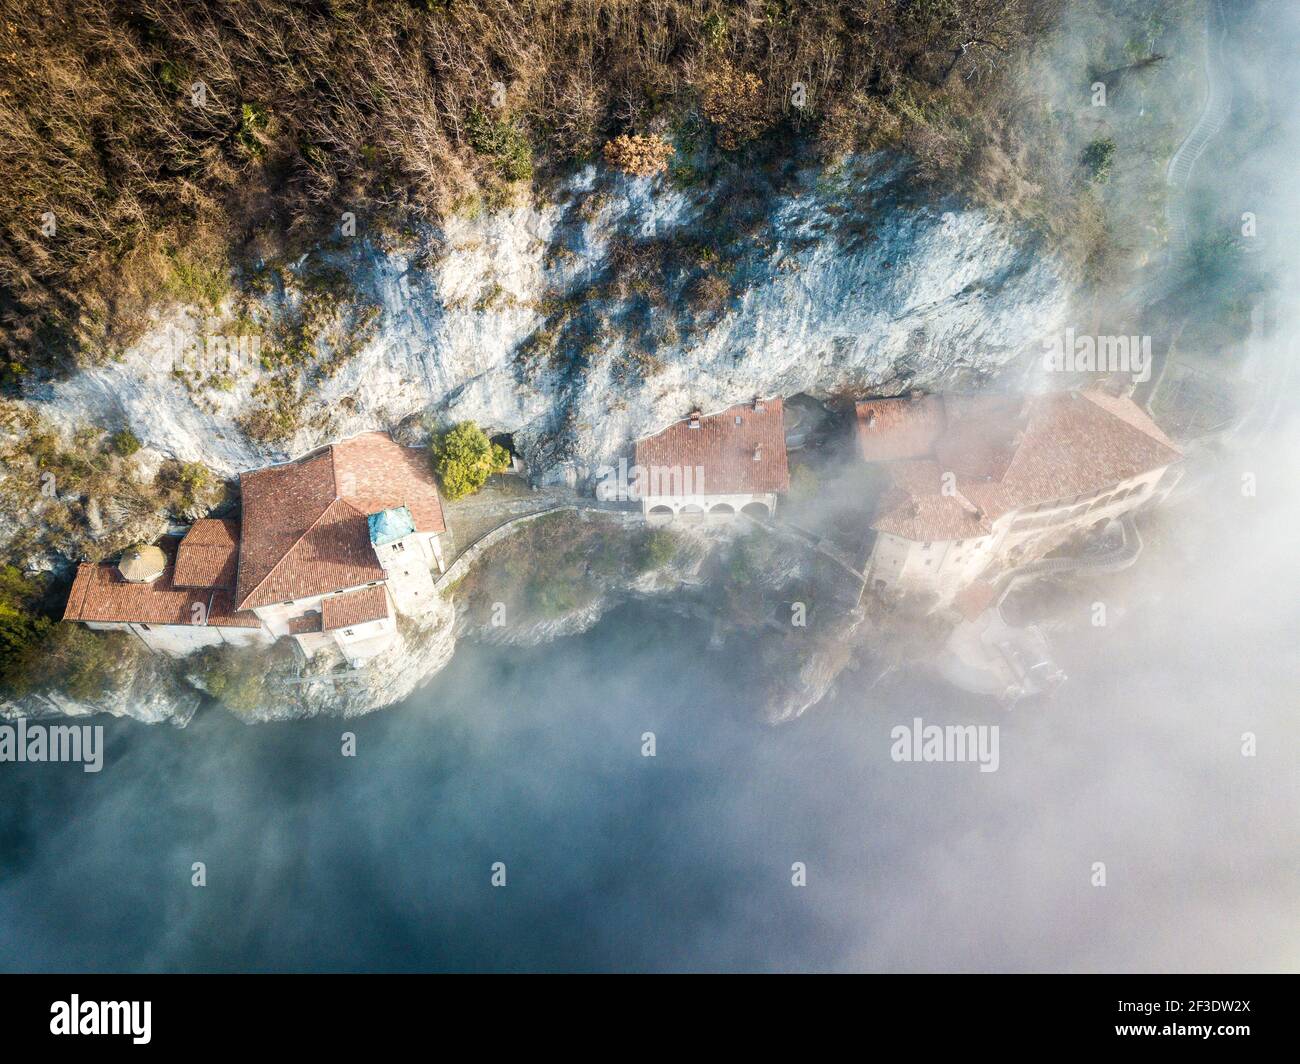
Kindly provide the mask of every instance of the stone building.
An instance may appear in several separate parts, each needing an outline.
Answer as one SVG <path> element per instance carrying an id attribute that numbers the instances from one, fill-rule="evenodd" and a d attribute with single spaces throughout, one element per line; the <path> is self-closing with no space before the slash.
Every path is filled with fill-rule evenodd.
<path id="1" fill-rule="evenodd" d="M 878 464 L 888 480 L 871 525 L 876 532 L 867 577 L 874 586 L 934 594 L 943 605 L 982 576 L 1036 560 L 1077 534 L 1167 495 L 1179 477 L 1170 467 L 1181 457 L 1180 451 L 1133 400 L 1097 389 L 1029 397 L 963 396 L 920 396 L 862 401 L 857 404 L 857 436 L 863 459 Z"/>
<path id="2" fill-rule="evenodd" d="M 441 505 L 426 452 L 400 446 L 383 433 L 370 432 L 317 450 L 296 460 L 241 474 L 242 510 L 240 521 L 208 519 L 196 522 L 177 546 L 142 547 L 125 555 L 119 565 L 81 565 L 63 618 L 97 628 L 132 630 L 152 650 L 179 656 L 206 645 L 265 643 L 290 636 L 307 655 L 334 646 L 355 667 L 389 646 L 396 637 L 396 613 L 417 614 L 433 603 L 433 567 L 444 568 L 439 538 L 446 530 Z"/>
<path id="3" fill-rule="evenodd" d="M 660 433 L 636 442 L 635 457 L 642 510 L 651 525 L 674 521 L 728 520 L 740 511 L 764 519 L 775 514 L 778 494 L 788 490 L 789 478 L 784 434 L 782 401 L 778 398 L 734 406 L 716 414 L 704 415 L 697 411 Z"/>

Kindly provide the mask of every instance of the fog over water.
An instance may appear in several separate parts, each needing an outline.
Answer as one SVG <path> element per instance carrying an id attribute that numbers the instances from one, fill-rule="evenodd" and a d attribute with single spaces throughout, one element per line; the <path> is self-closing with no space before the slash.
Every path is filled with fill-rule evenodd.
<path id="1" fill-rule="evenodd" d="M 727 694 L 747 655 L 741 642 L 709 652 L 706 632 L 653 605 L 621 608 L 585 635 L 533 650 L 462 645 L 452 665 L 406 705 L 359 720 L 244 726 L 220 711 L 204 712 L 185 730 L 109 721 L 105 770 L 92 776 L 71 765 L 5 765 L 0 778 L 0 964 L 11 970 L 599 970 L 724 969 L 1015 970 L 1288 969 L 1298 968 L 1295 641 L 1299 616 L 1285 527 L 1297 514 L 1291 487 L 1242 501 L 1216 523 L 1177 507 L 1160 550 L 1125 576 L 1113 626 L 1072 630 L 1060 650 L 1072 680 L 1055 701 L 1007 710 L 913 676 L 867 688 L 846 672 L 837 698 L 788 726 L 766 727 Z M 904 764 L 890 760 L 890 728 L 913 720 L 1002 724 L 999 770 L 981 774 L 974 764 Z M 1224 500 L 1240 497 L 1231 468 L 1203 490 Z M 1286 486 L 1283 467 L 1259 466 L 1261 485 Z M 342 731 L 356 732 L 358 757 L 339 756 Z M 191 862 L 207 863 L 208 886 L 190 886 Z M 1107 887 L 1090 885 L 1092 862 L 1107 863 Z M 506 862 L 507 886 L 490 886 L 492 862 Z M 1241 756 L 1244 731 L 1258 735 L 1258 756 Z M 656 733 L 657 757 L 641 756 L 643 732 Z M 806 863 L 808 886 L 791 885 L 793 862 Z"/>
<path id="2" fill-rule="evenodd" d="M 107 720 L 104 771 L 86 775 L 78 765 L 0 764 L 0 969 L 7 971 L 478 970 L 1300 970 L 1300 714 L 1296 713 L 1300 586 L 1295 540 L 1300 521 L 1299 448 L 1291 390 L 1259 439 L 1236 439 L 1189 454 L 1189 491 L 1143 528 L 1146 547 L 1136 565 L 1096 586 L 1110 623 L 1094 629 L 1083 604 L 1052 642 L 1069 679 L 1055 699 L 1006 709 L 911 672 L 871 685 L 871 662 L 840 677 L 837 694 L 792 723 L 770 728 L 731 692 L 752 661 L 740 636 L 710 651 L 709 628 L 652 603 L 619 608 L 585 635 L 526 650 L 461 644 L 451 665 L 406 704 L 365 718 L 245 726 L 223 711 L 205 710 L 185 730 Z M 916 717 L 932 723 L 1000 724 L 1000 768 L 986 774 L 972 764 L 893 762 L 889 730 Z M 1279 168 L 1268 204 L 1241 203 L 1291 231 L 1278 240 L 1282 292 L 1296 291 L 1295 92 L 1274 65 L 1275 99 L 1290 100 L 1265 146 Z M 1298 325 L 1286 303 L 1275 339 L 1293 359 Z M 342 732 L 357 734 L 357 757 L 340 757 Z M 192 862 L 207 863 L 207 887 L 190 886 Z M 507 864 L 507 886 L 490 885 L 495 861 Z M 642 733 L 655 733 L 657 756 L 642 757 Z M 806 864 L 807 886 L 792 886 L 792 863 Z M 1093 886 L 1093 862 L 1106 863 L 1106 886 Z M 1279 24 L 1279 40 L 1295 43 L 1295 22 Z M 1255 735 L 1257 754 L 1243 757 L 1243 734 Z M 1256 494 L 1242 494 L 1243 473 L 1255 475 Z"/>

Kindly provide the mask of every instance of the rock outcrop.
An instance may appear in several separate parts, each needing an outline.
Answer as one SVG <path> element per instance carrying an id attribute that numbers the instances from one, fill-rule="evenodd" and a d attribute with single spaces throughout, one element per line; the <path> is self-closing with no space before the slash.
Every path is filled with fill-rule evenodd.
<path id="1" fill-rule="evenodd" d="M 759 395 L 806 393 L 818 397 L 912 387 L 971 387 L 1016 370 L 1065 319 L 1070 292 L 1069 273 L 1031 237 L 1008 229 L 982 210 L 916 202 L 904 162 L 877 155 L 830 174 L 805 168 L 747 189 L 675 190 L 662 182 L 583 170 L 563 187 L 556 202 L 449 220 L 440 231 L 418 234 L 409 246 L 383 249 L 362 232 L 352 245 L 319 252 L 354 283 L 359 297 L 382 308 L 369 339 L 327 374 L 302 385 L 296 430 L 273 446 L 252 441 L 238 427 L 267 371 L 253 363 L 218 390 L 196 393 L 171 371 L 179 354 L 224 325 L 191 309 L 172 310 L 125 356 L 36 389 L 26 397 L 47 421 L 68 430 L 86 423 L 134 432 L 151 455 L 201 462 L 225 476 L 361 431 L 381 427 L 419 438 L 429 427 L 472 418 L 490 433 L 510 433 L 536 483 L 578 483 L 640 436 L 656 431 L 696 406 L 712 410 Z M 455 648 L 455 607 L 449 601 L 415 626 L 358 681 L 309 683 L 264 717 L 363 712 L 398 701 L 448 662 Z M 185 718 L 194 704 L 184 695 L 169 709 L 155 698 L 109 709 L 150 720 Z M 839 671 L 821 662 L 798 685 L 815 697 Z M 594 623 L 594 614 L 534 635 L 544 639 Z M 801 698 L 767 709 L 774 719 L 803 708 Z"/>

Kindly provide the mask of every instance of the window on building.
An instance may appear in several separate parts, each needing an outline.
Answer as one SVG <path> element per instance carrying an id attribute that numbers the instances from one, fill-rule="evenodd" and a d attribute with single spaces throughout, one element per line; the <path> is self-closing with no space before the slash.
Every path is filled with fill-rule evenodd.
<path id="1" fill-rule="evenodd" d="M 150 625 L 142 623 L 140 625 L 141 629 L 147 631 L 151 630 Z"/>
<path id="2" fill-rule="evenodd" d="M 353 629 L 349 628 L 344 631 L 345 637 L 350 637 L 355 634 Z"/>
<path id="3" fill-rule="evenodd" d="M 392 545 L 394 552 L 403 552 L 405 548 L 405 544 L 401 542 L 397 542 Z"/>

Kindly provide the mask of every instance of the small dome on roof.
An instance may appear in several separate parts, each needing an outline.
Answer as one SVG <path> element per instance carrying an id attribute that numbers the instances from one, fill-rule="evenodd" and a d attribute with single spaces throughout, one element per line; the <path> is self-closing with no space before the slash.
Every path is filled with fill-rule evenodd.
<path id="1" fill-rule="evenodd" d="M 124 579 L 130 582 L 151 582 L 161 576 L 167 565 L 167 558 L 158 546 L 139 545 L 131 548 L 124 552 L 118 564 L 119 571 Z"/>
<path id="2" fill-rule="evenodd" d="M 389 508 L 377 513 L 369 515 L 367 519 L 371 543 L 376 546 L 381 546 L 401 539 L 415 531 L 413 517 L 408 507 L 403 505 Z"/>

